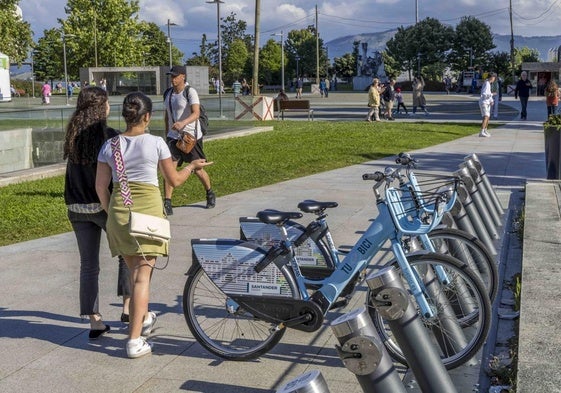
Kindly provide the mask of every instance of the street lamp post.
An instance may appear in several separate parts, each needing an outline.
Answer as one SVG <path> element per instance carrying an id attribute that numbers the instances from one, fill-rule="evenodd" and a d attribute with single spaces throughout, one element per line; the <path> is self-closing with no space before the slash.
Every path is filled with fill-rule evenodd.
<path id="1" fill-rule="evenodd" d="M 65 89 L 66 103 L 67 107 L 69 105 L 68 86 L 68 76 L 67 67 L 66 46 L 66 38 L 68 37 L 72 37 L 75 35 L 67 34 L 65 36 L 64 32 L 62 36 L 63 46 L 63 59 L 64 65 L 65 85 Z"/>
<path id="2" fill-rule="evenodd" d="M 417 72 L 420 76 L 421 72 L 421 66 L 420 64 L 421 54 L 419 51 L 417 54 L 417 68 L 418 72 Z"/>
<path id="3" fill-rule="evenodd" d="M 295 57 L 296 63 L 296 76 L 298 79 L 299 75 L 299 64 L 300 56 L 296 55 Z"/>
<path id="4" fill-rule="evenodd" d="M 272 36 L 280 36 L 281 38 L 281 84 L 283 90 L 285 87 L 285 83 L 284 64 L 284 39 L 283 30 L 280 31 L 282 32 L 272 34 Z"/>
<path id="5" fill-rule="evenodd" d="M 169 19 L 167 19 L 167 31 L 168 33 L 167 40 L 169 48 L 169 66 L 171 70 L 172 64 L 172 44 L 170 26 L 177 26 L 177 24 L 169 21 L 171 20 Z"/>
<path id="6" fill-rule="evenodd" d="M 218 0 L 214 0 L 210 1 L 207 1 L 207 3 L 212 4 L 217 4 L 217 31 L 218 53 L 218 65 L 219 73 L 218 78 L 219 82 L 218 86 L 219 106 L 219 110 L 220 118 L 224 117 L 223 116 L 222 103 L 222 55 L 221 40 L 220 17 L 220 4 L 225 2 Z"/>

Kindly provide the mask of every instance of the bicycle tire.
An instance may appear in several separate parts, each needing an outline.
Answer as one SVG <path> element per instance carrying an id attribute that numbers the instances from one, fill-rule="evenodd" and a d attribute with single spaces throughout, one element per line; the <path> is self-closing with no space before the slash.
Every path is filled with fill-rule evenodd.
<path id="1" fill-rule="evenodd" d="M 454 345 L 453 339 L 447 335 L 446 331 L 442 330 L 443 323 L 446 317 L 441 311 L 441 307 L 433 296 L 426 296 L 429 303 L 437 313 L 435 317 L 429 320 L 419 314 L 430 338 L 441 358 L 443 363 L 447 369 L 453 369 L 463 364 L 473 357 L 481 348 L 484 344 L 491 325 L 491 303 L 483 283 L 466 263 L 449 256 L 433 253 L 411 255 L 407 257 L 410 264 L 418 273 L 437 265 L 444 267 L 451 280 L 450 284 L 444 288 L 446 298 L 457 313 L 459 307 L 458 294 L 453 291 L 459 284 L 463 288 L 462 294 L 467 297 L 463 300 L 471 303 L 473 307 L 465 317 L 473 320 L 471 324 L 462 328 L 467 344 L 461 348 L 454 349 L 450 347 Z M 368 308 L 373 322 L 388 352 L 394 360 L 406 365 L 408 363 L 402 352 L 391 331 L 373 305 L 370 292 L 368 290 L 367 298 Z M 449 341 L 450 346 L 439 345 L 437 335 Z M 390 262 L 400 272 L 397 262 Z M 409 288 L 404 278 L 404 287 Z M 431 280 L 433 285 L 438 280 Z M 457 314 L 455 322 L 459 323 Z M 440 329 L 438 333 L 435 333 L 436 328 Z M 411 303 L 416 304 L 414 298 Z"/>
<path id="2" fill-rule="evenodd" d="M 276 329 L 276 325 L 256 319 L 253 315 L 240 308 L 234 312 L 228 311 L 228 296 L 221 291 L 209 278 L 202 267 L 197 263 L 192 266 L 188 273 L 183 293 L 183 311 L 186 322 L 195 339 L 206 349 L 217 356 L 227 360 L 242 361 L 254 359 L 259 357 L 277 345 L 287 329 Z"/>
<path id="3" fill-rule="evenodd" d="M 476 237 L 464 231 L 452 228 L 437 228 L 429 233 L 428 235 L 434 246 L 437 253 L 448 255 L 467 263 L 474 272 L 478 273 L 480 277 L 487 289 L 492 304 L 496 297 L 498 291 L 499 279 L 498 267 L 493 256 L 485 245 Z"/>

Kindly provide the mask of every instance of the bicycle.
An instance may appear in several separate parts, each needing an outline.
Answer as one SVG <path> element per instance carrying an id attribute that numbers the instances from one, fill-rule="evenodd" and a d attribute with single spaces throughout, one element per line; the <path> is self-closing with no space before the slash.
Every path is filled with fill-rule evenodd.
<path id="1" fill-rule="evenodd" d="M 285 225 L 289 238 L 293 242 L 296 258 L 304 275 L 309 278 L 320 279 L 330 275 L 340 262 L 340 256 L 345 256 L 345 252 L 338 249 L 331 235 L 326 219 L 327 215 L 326 209 L 338 207 L 337 202 L 324 202 L 312 200 L 301 201 L 297 206 L 302 212 L 316 215 L 315 220 L 309 223 L 306 227 L 294 221 L 287 221 Z M 472 269 L 477 272 L 487 288 L 491 302 L 495 300 L 498 289 L 498 268 L 492 255 L 485 245 L 474 236 L 464 231 L 444 226 L 440 226 L 428 233 L 415 236 L 406 235 L 402 237 L 403 248 L 409 253 L 423 248 L 431 251 L 449 255 L 469 264 Z M 275 244 L 275 240 L 280 239 L 280 232 L 276 226 L 263 224 L 257 217 L 240 217 L 240 239 L 255 242 L 265 247 L 269 247 Z M 399 180 L 401 190 L 405 193 L 410 193 L 410 186 L 418 193 L 423 193 L 411 169 L 412 164 L 416 162 L 408 155 L 404 156 L 400 154 L 397 161 L 408 168 L 407 177 L 401 175 L 399 170 L 391 171 L 389 175 L 384 175 L 387 181 Z M 442 186 L 442 180 L 438 178 L 427 182 L 438 187 Z M 407 206 L 408 211 L 418 210 Z"/>
<path id="2" fill-rule="evenodd" d="M 483 344 L 490 327 L 490 302 L 483 284 L 466 264 L 452 257 L 428 252 L 415 253 L 406 257 L 400 242 L 401 234 L 429 232 L 440 220 L 446 200 L 444 195 L 436 195 L 431 201 L 433 218 L 430 224 L 400 220 L 402 207 L 401 190 L 386 188 L 384 200 L 378 190 L 386 181 L 377 181 L 373 188 L 378 205 L 379 214 L 336 269 L 323 280 L 311 280 L 303 276 L 294 255 L 294 250 L 283 225 L 289 220 L 301 218 L 302 212 L 261 211 L 256 216 L 265 223 L 277 225 L 282 235 L 281 243 L 267 250 L 253 243 L 228 239 L 192 239 L 193 263 L 188 272 L 183 295 L 183 308 L 187 325 L 198 342 L 213 354 L 228 360 L 245 360 L 257 358 L 275 346 L 283 336 L 286 327 L 308 332 L 316 331 L 322 326 L 324 318 L 342 293 L 352 294 L 364 277 L 368 264 L 386 241 L 390 240 L 396 262 L 423 317 L 438 329 L 431 330 L 441 356 L 452 368 L 470 359 Z M 462 315 L 471 320 L 469 331 L 461 328 L 458 319 L 459 308 L 463 308 Z M 447 336 L 452 332 L 447 344 L 452 343 L 454 347 L 438 347 L 438 336 Z M 373 178 L 369 174 L 362 176 L 366 180 Z M 448 208 L 453 202 L 453 198 L 448 201 Z M 447 296 L 441 296 L 445 288 Z"/>

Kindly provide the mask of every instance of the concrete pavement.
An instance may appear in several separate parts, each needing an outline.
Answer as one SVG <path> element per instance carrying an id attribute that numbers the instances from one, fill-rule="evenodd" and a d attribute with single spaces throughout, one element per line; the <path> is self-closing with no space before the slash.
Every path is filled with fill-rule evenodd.
<path id="1" fill-rule="evenodd" d="M 330 211 L 329 223 L 339 245 L 353 244 L 376 211 L 370 186 L 361 180 L 362 173 L 378 170 L 392 164 L 392 157 L 280 183 L 218 198 L 216 209 L 205 210 L 202 203 L 176 208 L 171 218 L 173 239 L 169 264 L 165 270 L 154 272 L 150 308 L 160 316 L 152 335 L 155 346 L 153 354 L 136 360 L 127 359 L 124 349 L 127 329 L 118 321 L 121 311 L 116 293 L 116 261 L 110 259 L 105 240 L 102 244 L 102 269 L 100 285 L 100 309 L 106 322 L 112 327 L 111 332 L 98 341 L 88 342 L 89 324 L 78 317 L 78 255 L 73 232 L 0 248 L 2 271 L 0 280 L 0 392 L 93 392 L 141 392 L 270 393 L 300 374 L 313 369 L 321 371 L 332 393 L 362 393 L 353 375 L 343 367 L 334 347 L 337 341 L 327 324 L 318 332 L 311 334 L 289 330 L 279 345 L 258 360 L 250 362 L 227 362 L 210 355 L 194 340 L 187 327 L 182 314 L 182 294 L 186 272 L 191 262 L 189 239 L 194 238 L 239 237 L 238 217 L 255 214 L 259 210 L 267 208 L 294 210 L 298 201 L 309 198 L 339 201 L 339 207 Z M 545 175 L 542 122 L 545 117 L 545 103 L 532 100 L 529 110 L 529 120 L 521 122 L 510 116 L 508 125 L 492 130 L 492 138 L 477 138 L 478 126 L 473 135 L 451 142 L 411 152 L 420 161 L 422 170 L 449 172 L 456 170 L 465 155 L 475 153 L 479 156 L 507 211 L 519 208 L 526 181 L 541 183 Z M 459 392 L 471 392 L 477 382 L 482 358 L 469 370 L 461 370 L 454 376 Z M 348 307 L 328 314 L 327 321 L 364 304 L 364 292 L 359 290 Z M 518 106 L 513 99 L 506 97 L 504 105 Z M 439 121 L 438 112 L 434 112 L 427 120 Z M 415 384 L 409 380 L 407 391 L 415 391 Z M 441 120 L 451 121 L 443 111 Z"/>

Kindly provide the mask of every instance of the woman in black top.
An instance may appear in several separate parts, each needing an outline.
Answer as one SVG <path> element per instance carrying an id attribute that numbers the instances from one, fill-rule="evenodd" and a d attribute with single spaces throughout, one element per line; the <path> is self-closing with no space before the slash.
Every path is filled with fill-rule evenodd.
<path id="1" fill-rule="evenodd" d="M 80 316 L 89 317 L 91 328 L 88 338 L 96 339 L 111 329 L 104 323 L 99 312 L 99 276 L 100 266 L 99 255 L 101 231 L 106 229 L 107 214 L 101 206 L 95 187 L 98 151 L 106 140 L 117 135 L 117 131 L 107 126 L 107 118 L 110 108 L 106 91 L 98 87 L 86 87 L 79 92 L 76 109 L 67 126 L 64 147 L 64 157 L 67 161 L 64 196 L 68 211 L 68 216 L 76 236 L 80 257 Z M 118 296 L 123 296 L 123 312 L 120 319 L 124 322 L 128 322 L 128 304 L 131 292 L 129 271 L 123 259 L 119 258 Z"/>

